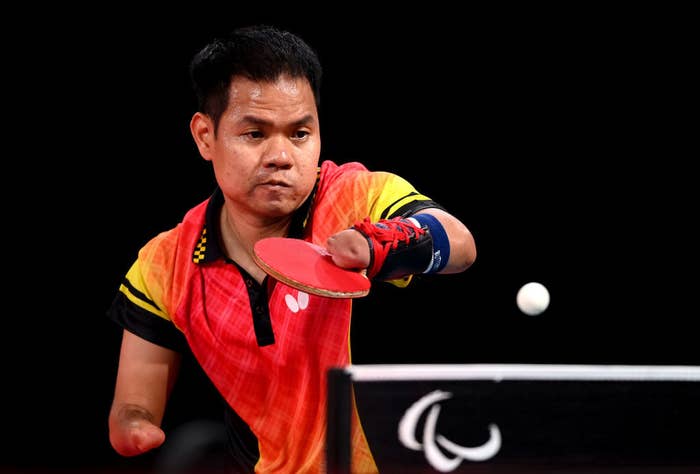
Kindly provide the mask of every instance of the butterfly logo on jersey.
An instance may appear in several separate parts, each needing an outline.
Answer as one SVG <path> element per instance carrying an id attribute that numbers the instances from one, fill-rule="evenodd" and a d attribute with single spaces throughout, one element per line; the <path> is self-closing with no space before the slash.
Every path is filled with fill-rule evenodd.
<path id="1" fill-rule="evenodd" d="M 302 291 L 297 291 L 297 295 L 296 297 L 289 293 L 285 295 L 285 301 L 288 307 L 292 312 L 296 313 L 307 308 L 309 301 L 309 295 Z"/>

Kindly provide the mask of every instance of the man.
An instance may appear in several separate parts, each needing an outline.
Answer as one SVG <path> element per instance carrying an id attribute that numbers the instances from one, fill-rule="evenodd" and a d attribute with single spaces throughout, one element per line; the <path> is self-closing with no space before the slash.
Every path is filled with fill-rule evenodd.
<path id="1" fill-rule="evenodd" d="M 190 350 L 227 403 L 228 446 L 237 472 L 323 473 L 327 369 L 350 364 L 349 337 L 352 301 L 308 295 L 267 277 L 251 257 L 255 241 L 272 236 L 294 237 L 325 246 L 338 266 L 366 269 L 369 278 L 407 287 L 414 274 L 458 273 L 467 269 L 477 256 L 474 241 L 465 225 L 398 175 L 386 172 L 372 172 L 358 162 L 338 164 L 328 160 L 320 162 L 321 141 L 318 109 L 322 66 L 313 50 L 298 36 L 265 25 L 235 30 L 231 35 L 212 41 L 193 58 L 190 71 L 199 106 L 189 125 L 200 155 L 211 163 L 217 186 L 210 198 L 192 208 L 177 226 L 152 238 L 139 252 L 107 314 L 124 328 L 114 399 L 109 416 L 110 440 L 115 450 L 125 456 L 138 455 L 160 446 L 166 438 L 160 427 L 182 353 Z M 378 472 L 356 411 L 354 412 L 352 465 L 355 472 Z M 305 304 L 288 305 L 289 297 Z"/>

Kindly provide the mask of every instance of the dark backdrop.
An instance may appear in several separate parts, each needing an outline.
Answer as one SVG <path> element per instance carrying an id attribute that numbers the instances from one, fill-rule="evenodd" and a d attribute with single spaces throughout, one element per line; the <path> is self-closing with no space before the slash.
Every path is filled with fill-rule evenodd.
<path id="1" fill-rule="evenodd" d="M 682 30 L 667 34 L 668 21 L 649 12 L 571 11 L 405 11 L 382 15 L 340 6 L 313 19 L 305 9 L 289 14 L 187 10 L 155 15 L 118 10 L 84 11 L 86 20 L 27 26 L 24 37 L 34 36 L 41 46 L 18 45 L 16 74 L 29 89 L 20 128 L 27 133 L 6 181 L 17 189 L 6 228 L 15 243 L 9 297 L 4 358 L 10 446 L 3 458 L 5 466 L 86 468 L 127 466 L 109 447 L 106 424 L 116 370 L 120 333 L 103 315 L 139 247 L 151 236 L 174 225 L 189 207 L 207 197 L 214 185 L 208 164 L 199 158 L 187 128 L 194 107 L 187 76 L 188 59 L 212 36 L 231 27 L 261 21 L 292 29 L 317 49 L 325 68 L 322 105 L 323 157 L 339 162 L 361 160 L 371 169 L 396 171 L 465 221 L 476 238 L 479 254 L 475 265 L 464 274 L 421 279 L 407 291 L 377 284 L 366 299 L 357 300 L 352 335 L 355 363 L 498 363 L 695 364 L 699 362 L 692 329 L 697 310 L 690 303 L 694 252 L 683 244 L 691 241 L 692 199 L 686 153 L 676 149 L 676 135 L 684 132 L 673 108 L 681 101 L 684 64 L 673 53 Z M 171 428 L 193 418 L 219 416 L 218 400 L 196 368 L 186 366 L 165 423 Z M 517 288 L 529 281 L 540 281 L 551 291 L 551 307 L 540 316 L 525 316 L 514 305 Z M 150 466 L 154 454 L 128 464 Z"/>

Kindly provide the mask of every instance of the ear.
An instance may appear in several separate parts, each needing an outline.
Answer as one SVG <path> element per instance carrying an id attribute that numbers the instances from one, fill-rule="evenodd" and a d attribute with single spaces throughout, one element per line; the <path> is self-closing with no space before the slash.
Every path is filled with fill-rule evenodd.
<path id="1" fill-rule="evenodd" d="M 200 112 L 196 112 L 193 116 L 190 122 L 190 131 L 201 156 L 207 161 L 211 161 L 216 137 L 213 122 L 208 115 L 206 115 Z"/>

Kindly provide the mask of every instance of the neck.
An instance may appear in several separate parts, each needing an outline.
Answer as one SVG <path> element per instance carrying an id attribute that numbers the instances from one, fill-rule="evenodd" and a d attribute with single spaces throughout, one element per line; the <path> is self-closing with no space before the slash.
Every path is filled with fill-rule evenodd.
<path id="1" fill-rule="evenodd" d="M 266 237 L 286 235 L 289 225 L 290 218 L 268 223 L 251 222 L 248 216 L 236 217 L 224 204 L 220 216 L 220 240 L 225 254 L 243 268 L 261 283 L 265 273 L 258 267 L 253 258 L 253 245 L 259 240 Z"/>

